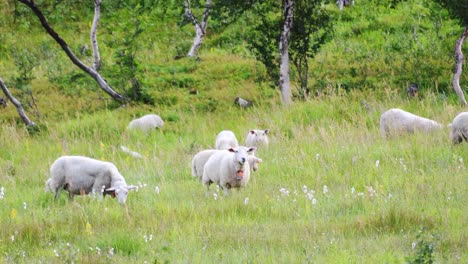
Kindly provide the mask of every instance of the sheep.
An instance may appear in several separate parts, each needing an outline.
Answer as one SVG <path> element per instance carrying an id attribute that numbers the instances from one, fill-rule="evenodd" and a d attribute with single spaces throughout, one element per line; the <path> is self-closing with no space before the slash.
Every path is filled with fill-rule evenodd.
<path id="1" fill-rule="evenodd" d="M 127 128 L 128 130 L 138 129 L 144 132 L 144 133 L 148 133 L 150 130 L 158 128 L 162 128 L 164 126 L 164 122 L 160 116 L 153 114 L 148 114 L 136 119 L 132 120 L 129 124 Z"/>
<path id="2" fill-rule="evenodd" d="M 424 132 L 430 132 L 442 128 L 442 125 L 437 122 L 433 120 L 421 117 L 397 108 L 393 108 L 383 113 L 380 118 L 380 132 L 383 137 L 388 137 L 392 135 L 396 135 L 405 133 Z"/>
<path id="3" fill-rule="evenodd" d="M 203 170 L 206 163 L 211 156 L 215 153 L 222 150 L 209 149 L 198 152 L 195 156 L 194 156 L 191 163 L 192 163 L 192 176 L 194 177 L 198 177 L 199 180 L 202 180 L 204 170 Z M 248 162 L 250 166 L 253 170 L 254 172 L 258 170 L 258 164 L 262 162 L 262 159 L 258 158 L 253 155 L 249 155 L 247 159 Z"/>
<path id="4" fill-rule="evenodd" d="M 239 147 L 239 143 L 233 131 L 228 130 L 224 130 L 220 132 L 219 132 L 216 138 L 215 145 L 215 149 L 222 150 L 231 148 L 235 148 Z"/>
<path id="5" fill-rule="evenodd" d="M 95 194 L 110 195 L 117 198 L 119 203 L 125 204 L 129 190 L 137 188 L 133 185 L 128 186 L 124 178 L 117 169 L 114 164 L 82 156 L 62 156 L 53 162 L 50 168 L 50 177 L 46 182 L 46 190 L 55 194 L 55 199 L 58 198 L 62 189 L 68 191 L 69 199 L 72 199 L 74 195 L 94 193 Z"/>
<path id="6" fill-rule="evenodd" d="M 468 112 L 461 112 L 454 118 L 452 124 L 448 126 L 450 126 L 450 140 L 451 140 L 453 144 L 458 144 L 464 141 L 468 141 Z"/>
<path id="7" fill-rule="evenodd" d="M 269 131 L 268 129 L 262 130 L 257 129 L 253 129 L 248 132 L 245 143 L 247 147 L 256 147 L 257 149 L 261 146 L 263 146 L 267 147 L 269 143 L 268 137 Z"/>
<path id="8" fill-rule="evenodd" d="M 202 183 L 206 186 L 207 194 L 209 193 L 209 186 L 214 182 L 224 190 L 225 195 L 229 195 L 231 188 L 237 188 L 239 189 L 247 184 L 250 178 L 250 167 L 249 162 L 246 162 L 248 158 L 248 153 L 255 151 L 255 148 L 240 147 L 236 148 L 228 148 L 230 149 L 215 152 L 208 160 L 205 165 L 202 179 Z"/>

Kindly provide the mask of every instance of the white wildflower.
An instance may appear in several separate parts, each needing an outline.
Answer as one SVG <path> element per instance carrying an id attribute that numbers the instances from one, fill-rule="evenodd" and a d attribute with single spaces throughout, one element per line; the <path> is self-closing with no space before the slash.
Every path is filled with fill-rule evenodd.
<path id="1" fill-rule="evenodd" d="M 329 192 L 328 188 L 325 184 L 323 187 L 323 193 L 326 194 Z"/>
<path id="2" fill-rule="evenodd" d="M 319 160 L 320 158 L 320 154 L 317 153 L 316 156 L 316 160 Z"/>
<path id="3" fill-rule="evenodd" d="M 279 190 L 282 195 L 285 196 L 289 196 L 289 191 L 285 188 L 280 188 L 280 190 Z"/>
<path id="4" fill-rule="evenodd" d="M 353 194 L 354 196 L 355 192 L 355 188 L 353 186 L 351 189 L 351 194 Z"/>
<path id="5" fill-rule="evenodd" d="M 249 197 L 246 197 L 244 200 L 244 204 L 247 205 L 248 205 L 249 201 Z"/>
<path id="6" fill-rule="evenodd" d="M 155 188 L 155 193 L 158 194 L 160 193 L 160 189 L 157 185 Z"/>
<path id="7" fill-rule="evenodd" d="M 218 198 L 218 194 L 217 193 L 213 193 L 214 200 L 217 200 Z"/>
<path id="8" fill-rule="evenodd" d="M 25 211 L 27 208 L 27 203 L 25 202 L 23 202 L 23 207 Z"/>
<path id="9" fill-rule="evenodd" d="M 375 163 L 375 167 L 379 167 L 380 161 L 381 160 L 376 160 Z"/>
<path id="10" fill-rule="evenodd" d="M 417 244 L 418 243 L 414 242 L 411 244 L 411 248 L 414 249 L 415 249 L 415 248 Z"/>
<path id="11" fill-rule="evenodd" d="M 60 255 L 57 249 L 54 249 L 55 256 L 57 257 L 61 256 Z"/>
<path id="12" fill-rule="evenodd" d="M 317 201 L 314 197 L 311 201 L 313 205 L 316 205 L 317 203 Z"/>
<path id="13" fill-rule="evenodd" d="M 3 199 L 5 194 L 5 188 L 2 186 L 0 189 L 0 199 Z"/>
<path id="14" fill-rule="evenodd" d="M 99 255 L 101 255 L 101 249 L 98 247 L 94 248 L 96 249 L 96 253 Z"/>
<path id="15" fill-rule="evenodd" d="M 308 192 L 308 189 L 306 185 L 305 184 L 302 188 L 303 192 L 306 193 Z"/>
<path id="16" fill-rule="evenodd" d="M 115 251 L 113 247 L 109 249 L 107 256 L 108 257 L 110 258 L 111 257 L 115 254 Z"/>

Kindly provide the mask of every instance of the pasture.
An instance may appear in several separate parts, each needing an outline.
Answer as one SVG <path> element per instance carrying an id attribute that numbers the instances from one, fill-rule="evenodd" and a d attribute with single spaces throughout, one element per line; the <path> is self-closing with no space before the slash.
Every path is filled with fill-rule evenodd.
<path id="1" fill-rule="evenodd" d="M 230 107 L 207 113 L 155 110 L 165 121 L 165 127 L 148 135 L 126 132 L 126 127 L 133 116 L 149 111 L 132 107 L 101 111 L 94 114 L 81 114 L 46 123 L 40 133 L 29 135 L 22 125 L 11 122 L 0 123 L 0 263 L 395 263 L 425 261 L 441 263 L 464 263 L 468 257 L 467 173 L 468 151 L 466 144 L 451 146 L 448 127 L 432 134 L 415 134 L 389 140 L 381 139 L 379 132 L 379 114 L 389 108 L 398 107 L 447 125 L 463 109 L 439 96 L 428 94 L 423 98 L 411 100 L 392 94 L 380 97 L 367 93 L 338 93 L 297 103 L 288 108 L 275 104 L 245 109 Z M 223 129 L 234 130 L 241 144 L 250 128 L 270 129 L 270 147 L 256 152 L 263 162 L 246 187 L 228 197 L 212 186 L 210 195 L 206 195 L 204 186 L 195 178 L 191 177 L 190 164 L 192 156 L 200 150 L 213 147 L 216 134 Z M 52 162 L 61 155 L 82 155 L 113 162 L 129 184 L 138 185 L 139 189 L 129 194 L 126 207 L 109 197 L 99 201 L 89 196 L 78 196 L 69 202 L 64 192 L 58 200 L 43 190 Z M 133 158 L 119 149 L 121 145 L 141 153 L 145 158 Z"/>

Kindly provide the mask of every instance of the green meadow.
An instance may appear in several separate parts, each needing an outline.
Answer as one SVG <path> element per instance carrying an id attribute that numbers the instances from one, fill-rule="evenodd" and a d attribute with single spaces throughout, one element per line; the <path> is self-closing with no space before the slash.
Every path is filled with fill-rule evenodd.
<path id="1" fill-rule="evenodd" d="M 23 105 L 28 115 L 38 126 L 38 131 L 25 128 L 12 104 L 0 109 L 0 263 L 465 263 L 468 258 L 468 176 L 468 143 L 452 146 L 447 125 L 462 111 L 450 86 L 453 66 L 453 46 L 463 29 L 443 10 L 428 1 L 407 0 L 390 9 L 388 1 L 359 2 L 340 13 L 333 3 L 326 6 L 336 22 L 333 37 L 310 63 L 311 95 L 306 101 L 295 97 L 293 105 L 282 106 L 278 89 L 269 84 L 265 68 L 253 55 L 242 39 L 247 22 L 241 19 L 223 31 L 215 19 L 197 59 L 173 58 L 188 51 L 193 37 L 193 26 L 178 26 L 179 10 L 155 10 L 141 18 L 146 25 L 136 44 L 137 77 L 154 102 L 150 104 L 131 102 L 122 105 L 113 101 L 67 59 L 56 43 L 47 36 L 32 13 L 23 7 L 13 19 L 15 7 L 11 0 L 0 4 L 0 23 L 1 43 L 0 76 Z M 263 160 L 246 187 L 227 196 L 212 184 L 209 194 L 199 180 L 191 176 L 191 159 L 199 151 L 213 147 L 217 133 L 225 129 L 233 130 L 242 144 L 250 128 L 270 129 L 268 148 L 259 149 L 255 154 Z M 51 163 L 62 155 L 82 155 L 114 163 L 129 184 L 137 185 L 138 189 L 129 193 L 126 206 L 107 196 L 101 201 L 91 196 L 77 196 L 71 202 L 64 191 L 57 200 L 44 190 Z M 124 20 L 133 18 L 130 11 L 118 10 L 110 14 L 104 8 L 100 35 L 104 77 L 120 92 L 129 84 L 116 73 L 118 43 L 129 32 Z M 379 119 L 382 112 L 395 107 L 438 121 L 446 127 L 429 134 L 415 134 L 387 139 L 380 136 Z M 94 9 L 79 9 L 83 2 L 70 3 L 70 9 L 59 5 L 64 16 L 48 11 L 51 22 L 76 52 L 87 42 Z M 126 129 L 131 119 L 153 112 L 163 118 L 165 126 L 146 135 Z M 242 109 L 232 103 L 237 95 L 255 102 L 251 108 Z M 417 97 L 408 97 L 404 90 L 413 82 L 418 82 L 421 88 Z M 123 152 L 121 145 L 142 154 L 144 158 L 135 158 Z M 460 80 L 465 89 L 468 78 L 465 72 Z M 89 64 L 90 56 L 81 58 Z M 59 23 L 68 17 L 69 24 Z M 296 74 L 292 69 L 293 87 Z"/>

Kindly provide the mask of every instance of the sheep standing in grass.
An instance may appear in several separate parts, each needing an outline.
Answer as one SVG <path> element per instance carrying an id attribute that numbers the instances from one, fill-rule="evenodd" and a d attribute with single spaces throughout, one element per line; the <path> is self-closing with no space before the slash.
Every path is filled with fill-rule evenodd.
<path id="1" fill-rule="evenodd" d="M 233 131 L 228 130 L 224 130 L 217 134 L 215 145 L 215 149 L 222 150 L 224 149 L 235 148 L 239 147 L 239 143 Z"/>
<path id="2" fill-rule="evenodd" d="M 122 205 L 126 202 L 128 191 L 134 189 L 134 186 L 128 186 L 124 178 L 117 169 L 114 164 L 81 156 L 62 156 L 55 161 L 51 166 L 50 171 L 50 177 L 46 183 L 46 191 L 54 192 L 56 200 L 58 198 L 62 189 L 67 191 L 71 200 L 74 195 L 87 194 L 92 193 L 100 195 L 110 195 L 117 198 Z"/>
<path id="3" fill-rule="evenodd" d="M 197 177 L 201 180 L 202 180 L 204 169 L 204 167 L 209 158 L 215 153 L 222 150 L 209 149 L 198 152 L 193 158 L 192 161 L 192 175 L 193 177 Z M 247 160 L 250 166 L 253 170 L 253 171 L 257 171 L 258 170 L 258 166 L 262 161 L 263 160 L 253 155 L 248 155 L 248 156 Z"/>
<path id="4" fill-rule="evenodd" d="M 262 146 L 267 147 L 269 143 L 268 137 L 269 131 L 268 129 L 262 130 L 256 129 L 252 129 L 254 130 L 250 130 L 246 138 L 246 146 L 249 147 L 255 147 L 258 149 Z"/>
<path id="5" fill-rule="evenodd" d="M 133 120 L 129 123 L 128 128 L 131 130 L 138 129 L 144 132 L 144 133 L 148 133 L 150 130 L 163 127 L 164 126 L 164 122 L 161 118 L 160 116 L 153 114 L 149 114 Z"/>
<path id="6" fill-rule="evenodd" d="M 248 160 L 248 153 L 255 151 L 255 148 L 240 147 L 236 148 L 228 148 L 230 149 L 215 152 L 208 160 L 205 165 L 202 179 L 202 183 L 206 186 L 208 195 L 210 183 L 215 183 L 224 190 L 225 195 L 229 194 L 231 188 L 240 188 L 246 185 L 250 178 L 250 166 Z"/>
<path id="7" fill-rule="evenodd" d="M 468 141 L 468 112 L 462 112 L 455 117 L 451 125 L 450 138 L 453 144 L 458 144 L 464 141 Z"/>
<path id="8" fill-rule="evenodd" d="M 442 125 L 433 120 L 421 117 L 397 108 L 393 108 L 383 113 L 380 118 L 380 132 L 383 137 L 388 137 L 392 135 L 397 135 L 406 133 L 423 132 L 430 132 L 442 128 Z"/>

